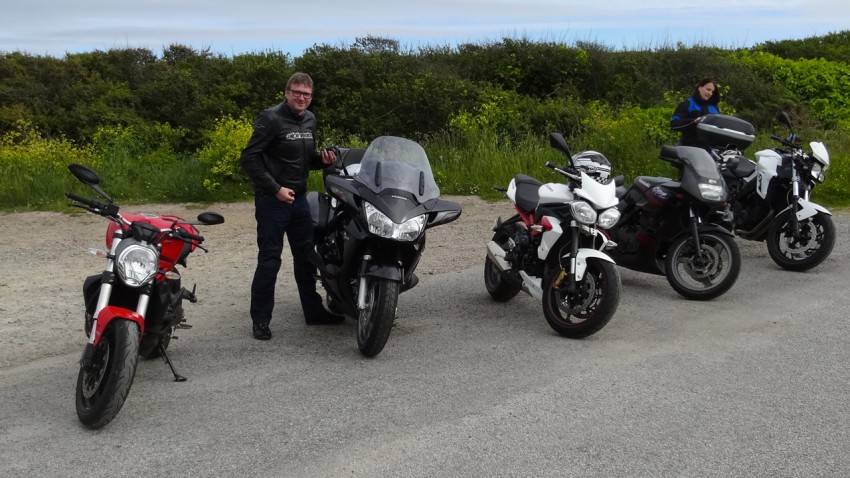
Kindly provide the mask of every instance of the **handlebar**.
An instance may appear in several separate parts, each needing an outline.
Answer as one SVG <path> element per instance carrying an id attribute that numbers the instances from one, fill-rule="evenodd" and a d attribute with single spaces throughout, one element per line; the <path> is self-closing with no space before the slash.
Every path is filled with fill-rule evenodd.
<path id="1" fill-rule="evenodd" d="M 173 235 L 179 239 L 187 239 L 197 241 L 195 242 L 200 243 L 204 241 L 204 236 L 194 234 L 189 232 L 184 229 L 175 227 Z"/>
<path id="2" fill-rule="evenodd" d="M 102 209 L 102 204 L 97 201 L 82 197 L 70 192 L 66 192 L 65 195 L 70 199 L 85 205 L 91 208 Z"/>
<path id="3" fill-rule="evenodd" d="M 785 138 L 780 137 L 774 134 L 770 134 L 770 138 L 790 148 L 797 149 L 802 149 L 801 145 L 790 140 Z M 796 135 L 791 134 L 790 138 L 797 139 Z"/>
<path id="4" fill-rule="evenodd" d="M 564 176 L 574 181 L 581 181 L 581 176 L 576 173 L 568 170 L 573 168 L 568 168 L 567 170 L 563 169 L 556 165 L 546 160 L 545 166 L 549 168 L 553 169 Z"/>
<path id="5" fill-rule="evenodd" d="M 121 219 L 118 206 L 112 203 L 105 204 L 96 200 L 83 197 L 70 192 L 66 192 L 65 195 L 74 202 L 80 204 L 72 204 L 70 205 L 86 209 L 90 212 L 115 220 L 120 221 Z"/>

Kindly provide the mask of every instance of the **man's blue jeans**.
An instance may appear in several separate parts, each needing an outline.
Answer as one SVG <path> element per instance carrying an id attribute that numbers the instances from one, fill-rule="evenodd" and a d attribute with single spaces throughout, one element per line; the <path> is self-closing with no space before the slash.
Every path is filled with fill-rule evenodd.
<path id="1" fill-rule="evenodd" d="M 302 309 L 305 317 L 312 317 L 321 313 L 323 309 L 321 296 L 317 293 L 313 273 L 315 269 L 307 259 L 313 247 L 313 226 L 310 209 L 306 196 L 302 194 L 291 204 L 285 203 L 274 197 L 255 196 L 255 216 L 257 223 L 257 231 L 258 259 L 251 289 L 250 315 L 254 323 L 268 323 L 271 319 L 275 301 L 275 288 L 277 276 L 282 262 L 281 258 L 285 233 L 293 258 L 293 269 Z"/>

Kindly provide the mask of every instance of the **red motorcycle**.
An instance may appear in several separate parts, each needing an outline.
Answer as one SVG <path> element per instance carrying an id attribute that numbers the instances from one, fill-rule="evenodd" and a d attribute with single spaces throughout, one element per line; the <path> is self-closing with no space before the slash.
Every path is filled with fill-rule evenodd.
<path id="1" fill-rule="evenodd" d="M 220 214 L 209 212 L 200 213 L 196 221 L 186 221 L 176 216 L 120 213 L 119 208 L 101 188 L 99 176 L 87 166 L 72 164 L 67 168 L 78 180 L 106 199 L 105 203 L 66 192 L 66 196 L 73 201 L 70 206 L 79 207 L 110 220 L 106 235 L 106 250 L 92 249 L 90 253 L 107 261 L 102 273 L 88 277 L 82 286 L 85 309 L 85 332 L 88 338 L 81 360 L 76 390 L 76 411 L 81 422 L 89 428 L 98 429 L 109 423 L 119 412 L 131 388 L 139 355 L 145 359 L 161 356 L 169 366 L 176 382 L 187 380 L 176 372 L 166 351 L 176 329 L 192 327 L 185 324 L 183 301 L 196 302 L 195 287 L 190 291 L 182 287 L 180 275 L 176 269 L 177 264 L 186 267 L 186 257 L 197 248 L 208 251 L 200 245 L 204 239 L 193 226 L 222 224 L 225 220 Z"/>

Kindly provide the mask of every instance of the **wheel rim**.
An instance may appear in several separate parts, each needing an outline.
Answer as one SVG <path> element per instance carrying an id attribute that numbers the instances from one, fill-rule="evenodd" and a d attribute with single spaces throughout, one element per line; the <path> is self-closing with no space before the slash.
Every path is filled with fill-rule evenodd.
<path id="1" fill-rule="evenodd" d="M 565 324 L 573 325 L 582 323 L 591 317 L 596 309 L 601 298 L 601 287 L 597 284 L 601 279 L 598 275 L 587 270 L 582 280 L 576 284 L 577 290 L 575 293 L 567 293 L 567 284 L 562 284 L 554 295 L 556 301 L 559 319 Z"/>
<path id="2" fill-rule="evenodd" d="M 700 246 L 701 258 L 690 239 L 685 241 L 679 249 L 679 253 L 673 265 L 673 273 L 682 285 L 695 290 L 706 289 L 722 282 L 731 272 L 729 265 L 731 261 L 732 253 L 728 246 L 722 241 L 710 236 L 703 236 L 700 240 Z"/>
<path id="3" fill-rule="evenodd" d="M 812 219 L 799 223 L 799 238 L 794 237 L 792 224 L 788 223 L 780 230 L 777 239 L 778 250 L 782 255 L 791 260 L 802 260 L 808 258 L 819 250 L 823 244 L 824 236 L 824 227 Z"/>
<path id="4" fill-rule="evenodd" d="M 94 352 L 90 369 L 83 372 L 83 379 L 82 394 L 85 399 L 91 400 L 97 397 L 101 389 L 108 370 L 111 364 L 110 356 L 111 348 L 108 338 L 103 336 Z"/>

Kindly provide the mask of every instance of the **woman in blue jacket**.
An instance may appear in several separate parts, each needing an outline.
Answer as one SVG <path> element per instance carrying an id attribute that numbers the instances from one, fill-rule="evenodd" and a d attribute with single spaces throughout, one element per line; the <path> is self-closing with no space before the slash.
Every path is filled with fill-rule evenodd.
<path id="1" fill-rule="evenodd" d="M 693 94 L 678 105 L 672 116 L 670 123 L 671 129 L 682 132 L 679 145 L 705 147 L 697 138 L 696 125 L 701 117 L 706 114 L 716 114 L 720 113 L 718 106 L 719 94 L 716 83 L 711 77 L 706 77 L 696 85 Z"/>

